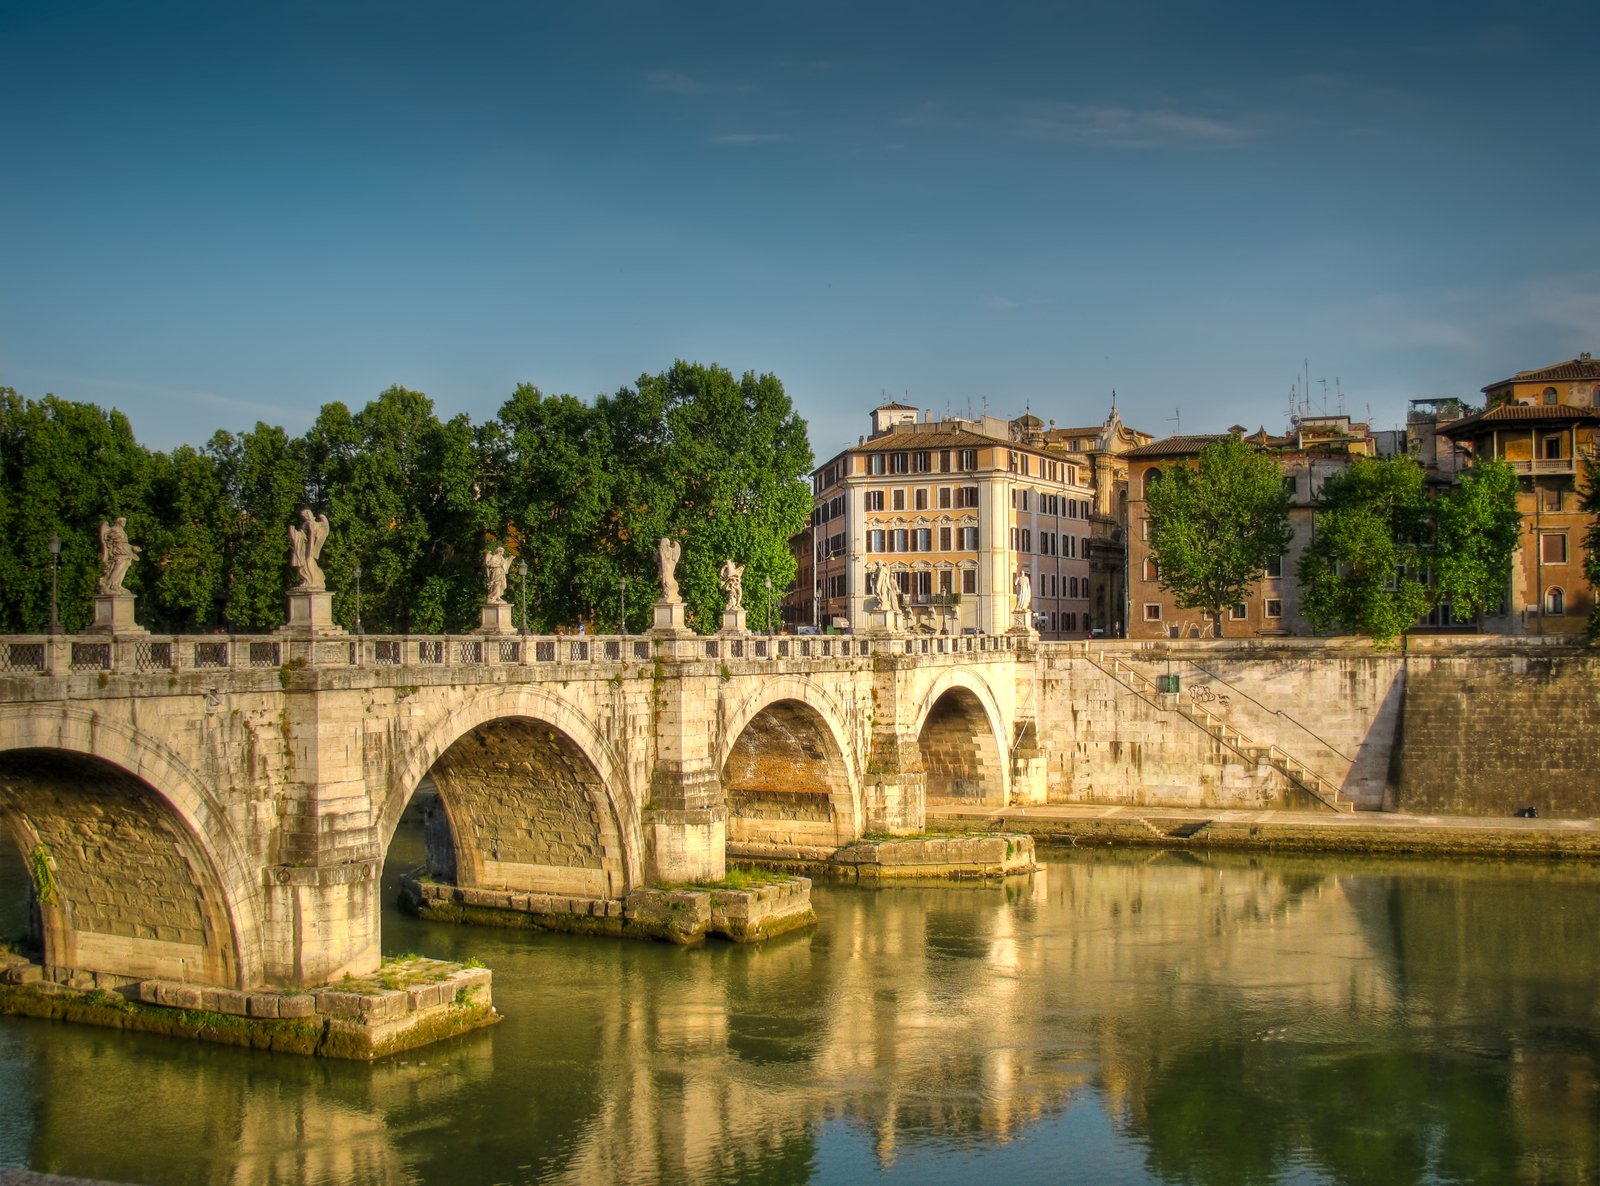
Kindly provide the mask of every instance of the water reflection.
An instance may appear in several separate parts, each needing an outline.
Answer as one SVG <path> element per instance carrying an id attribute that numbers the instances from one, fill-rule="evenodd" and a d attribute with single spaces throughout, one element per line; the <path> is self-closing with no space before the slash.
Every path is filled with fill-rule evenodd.
<path id="1" fill-rule="evenodd" d="M 1590 868 L 1190 858 L 1165 854 L 1072 855 L 1001 888 L 818 889 L 818 929 L 758 947 L 699 949 L 445 927 L 396 916 L 385 918 L 386 947 L 461 958 L 476 954 L 495 968 L 502 1026 L 374 1067 L 337 1065 L 25 1021 L 0 1023 L 0 1161 L 70 1174 L 164 1183 L 715 1182 L 969 1181 L 982 1177 L 1109 1182 L 1521 1182 L 1586 1180 L 1600 1172 L 1596 982 L 1600 969 L 1600 877 Z"/>

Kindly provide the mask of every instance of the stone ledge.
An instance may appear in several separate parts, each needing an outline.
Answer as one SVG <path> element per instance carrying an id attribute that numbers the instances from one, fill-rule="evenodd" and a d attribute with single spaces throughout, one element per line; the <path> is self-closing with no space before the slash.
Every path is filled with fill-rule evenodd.
<path id="1" fill-rule="evenodd" d="M 405 877 L 401 883 L 402 905 L 429 919 L 515 928 L 664 940 L 682 945 L 697 944 L 714 935 L 738 942 L 757 942 L 816 922 L 810 903 L 810 879 L 798 876 L 755 888 L 681 887 L 636 890 L 624 899 L 585 898 L 458 886 L 416 877 Z"/>
<path id="2" fill-rule="evenodd" d="M 914 837 L 857 841 L 838 850 L 832 857 L 832 865 L 862 881 L 914 878 L 963 879 L 990 879 L 1031 872 L 1036 868 L 1033 839 L 1024 835 L 981 835 L 969 836 Z"/>
<path id="3" fill-rule="evenodd" d="M 102 988 L 85 991 L 44 979 L 40 967 L 16 956 L 0 961 L 0 1012 L 183 1037 L 229 1045 L 334 1058 L 369 1061 L 499 1022 L 492 1000 L 492 975 L 488 970 L 421 958 L 389 963 L 373 975 L 309 991 L 233 990 L 161 980 L 137 981 L 113 992 Z"/>

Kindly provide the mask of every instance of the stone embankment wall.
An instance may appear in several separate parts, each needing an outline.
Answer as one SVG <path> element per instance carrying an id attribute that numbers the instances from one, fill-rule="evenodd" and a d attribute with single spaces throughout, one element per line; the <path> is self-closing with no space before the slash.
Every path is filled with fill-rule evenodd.
<path id="1" fill-rule="evenodd" d="M 1588 756 L 1600 727 L 1600 651 L 1537 640 L 1452 637 L 1411 640 L 1405 649 L 1378 650 L 1355 640 L 1270 640 L 1044 645 L 1036 689 L 1041 750 L 1046 754 L 1048 801 L 1204 808 L 1303 808 L 1320 806 L 1290 775 L 1298 766 L 1313 772 L 1357 809 L 1502 816 L 1531 805 L 1547 816 L 1600 816 L 1600 764 Z M 1159 691 L 1162 676 L 1177 677 L 1177 693 Z M 1213 724 L 1227 728 L 1231 742 L 1217 740 Z"/>

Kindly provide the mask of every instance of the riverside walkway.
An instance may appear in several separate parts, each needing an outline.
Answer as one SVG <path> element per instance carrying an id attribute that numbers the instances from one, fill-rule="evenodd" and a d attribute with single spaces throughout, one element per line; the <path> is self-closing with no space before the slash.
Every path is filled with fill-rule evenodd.
<path id="1" fill-rule="evenodd" d="M 1053 804 L 1022 807 L 983 808 L 941 807 L 929 811 L 930 826 L 1025 832 L 1040 841 L 1072 845 L 1119 844 L 1202 849 L 1228 848 L 1288 852 L 1364 852 L 1386 854 L 1472 855 L 1490 857 L 1600 857 L 1600 820 L 1429 815 L 1377 812 L 1349 814 L 1280 810 L 1211 810 L 1104 804 Z"/>

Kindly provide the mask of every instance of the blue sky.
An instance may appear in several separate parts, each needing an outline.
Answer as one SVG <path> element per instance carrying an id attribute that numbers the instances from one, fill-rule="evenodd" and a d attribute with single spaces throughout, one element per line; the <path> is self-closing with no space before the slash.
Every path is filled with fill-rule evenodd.
<path id="1" fill-rule="evenodd" d="M 6 95 L 0 102 L 0 384 L 123 408 L 146 443 L 163 448 L 266 420 L 299 433 L 328 400 L 358 406 L 396 382 L 431 394 L 441 414 L 489 418 L 520 381 L 589 398 L 685 358 L 777 373 L 809 422 L 819 461 L 855 439 L 884 395 L 927 408 L 1097 423 L 1115 387 L 1124 420 L 1160 434 L 1244 425 L 1281 428 L 1308 365 L 1312 398 L 1393 427 L 1412 397 L 1474 394 L 1491 380 L 1600 347 L 1600 90 L 1586 56 L 1600 25 L 1600 5 L 1104 3 L 1100 4 L 587 3 L 0 3 Z"/>

